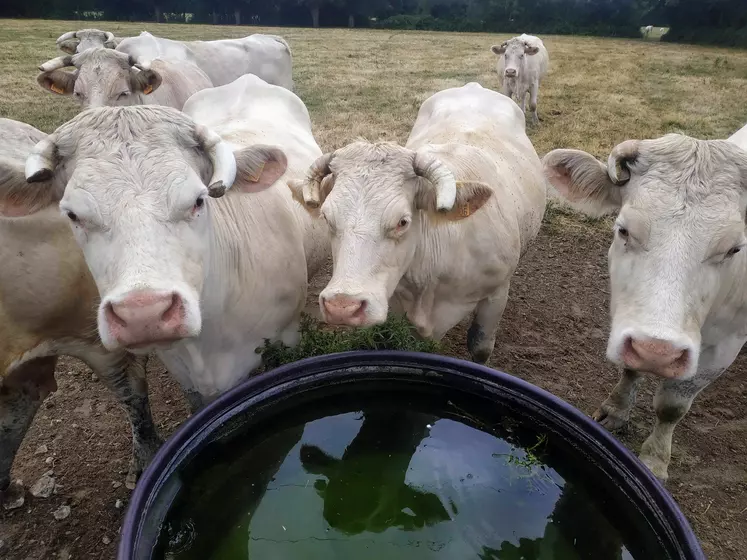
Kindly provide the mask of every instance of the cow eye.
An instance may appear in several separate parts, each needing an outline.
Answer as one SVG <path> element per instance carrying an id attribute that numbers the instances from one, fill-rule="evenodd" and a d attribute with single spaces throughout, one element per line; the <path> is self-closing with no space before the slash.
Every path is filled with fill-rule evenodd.
<path id="1" fill-rule="evenodd" d="M 622 239 L 627 239 L 629 236 L 629 232 L 626 228 L 622 226 L 618 226 L 617 231 L 619 235 Z"/>
<path id="2" fill-rule="evenodd" d="M 123 92 L 118 95 L 118 99 L 122 99 L 127 97 L 129 94 L 130 93 L 126 91 L 124 92 Z"/>
<path id="3" fill-rule="evenodd" d="M 68 211 L 67 213 L 67 217 L 73 222 L 76 223 L 80 220 L 78 220 L 78 216 L 73 212 L 72 211 Z"/>
<path id="4" fill-rule="evenodd" d="M 403 217 L 398 223 L 397 227 L 401 230 L 406 228 L 409 226 L 410 222 L 409 218 L 405 217 Z"/>
<path id="5" fill-rule="evenodd" d="M 204 206 L 204 196 L 200 196 L 200 197 L 196 199 L 193 210 L 196 212 L 197 211 Z"/>
<path id="6" fill-rule="evenodd" d="M 737 246 L 732 248 L 726 253 L 726 258 L 730 258 L 732 257 L 741 251 L 742 247 L 741 246 Z"/>

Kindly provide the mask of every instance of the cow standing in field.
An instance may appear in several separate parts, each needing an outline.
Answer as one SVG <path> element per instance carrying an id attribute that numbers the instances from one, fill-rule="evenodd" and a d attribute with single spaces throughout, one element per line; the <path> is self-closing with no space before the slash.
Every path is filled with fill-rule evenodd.
<path id="1" fill-rule="evenodd" d="M 673 430 L 689 410 L 696 395 L 731 365 L 747 338 L 747 240 L 745 236 L 745 214 L 747 182 L 747 153 L 732 142 L 721 140 L 703 141 L 672 133 L 656 140 L 629 140 L 615 147 L 605 165 L 586 153 L 575 150 L 555 150 L 544 156 L 545 174 L 556 190 L 574 203 L 585 203 L 585 210 L 600 213 L 618 211 L 613 241 L 608 254 L 611 286 L 611 328 L 607 352 L 608 359 L 624 368 L 622 378 L 594 417 L 610 430 L 622 427 L 628 421 L 642 373 L 651 373 L 662 378 L 654 399 L 656 424 L 641 449 L 640 458 L 662 481 L 668 477 Z"/>
<path id="2" fill-rule="evenodd" d="M 0 119 L 0 228 L 0 390 L 0 500 L 10 481 L 10 469 L 17 451 L 42 401 L 57 388 L 54 375 L 57 356 L 64 355 L 73 356 L 85 362 L 112 391 L 127 413 L 132 427 L 133 453 L 127 481 L 131 488 L 137 476 L 147 465 L 160 444 L 149 408 L 143 358 L 137 358 L 120 349 L 112 352 L 105 351 L 96 333 L 97 290 L 65 217 L 61 216 L 57 204 L 64 188 L 65 171 L 53 176 L 40 177 L 41 182 L 30 188 L 24 177 L 25 157 L 45 135 L 29 125 L 6 119 Z"/>
<path id="3" fill-rule="evenodd" d="M 183 42 L 157 37 L 147 32 L 142 32 L 139 36 L 122 39 L 116 50 L 138 59 L 160 59 L 180 62 L 184 61 L 193 63 L 204 71 L 214 86 L 226 85 L 245 74 L 254 74 L 270 84 L 281 86 L 289 90 L 293 90 L 292 67 L 292 55 L 288 43 L 281 37 L 273 35 L 254 34 L 243 38 L 209 41 L 197 41 Z"/>
<path id="4" fill-rule="evenodd" d="M 85 29 L 77 31 L 65 33 L 58 38 L 56 42 L 57 47 L 62 51 L 72 55 L 78 53 L 80 53 L 90 48 L 95 48 L 99 47 L 112 49 L 116 48 L 119 43 L 122 39 L 115 37 L 112 33 L 103 31 L 96 29 Z"/>
<path id="5" fill-rule="evenodd" d="M 497 70 L 502 86 L 504 95 L 510 97 L 515 96 L 523 112 L 526 113 L 526 94 L 530 96 L 529 107 L 532 117 L 533 124 L 539 124 L 539 119 L 537 111 L 538 93 L 541 80 L 547 74 L 549 66 L 549 55 L 542 41 L 538 37 L 522 34 L 521 36 L 512 38 L 499 45 L 495 45 L 491 47 L 492 52 L 498 56 Z"/>
<path id="6" fill-rule="evenodd" d="M 172 375 L 180 382 L 194 410 L 245 379 L 262 361 L 257 351 L 267 339 L 293 346 L 299 341 L 300 313 L 306 303 L 307 275 L 303 231 L 284 183 L 277 186 L 300 145 L 289 133 L 287 146 L 268 145 L 282 137 L 272 131 L 311 129 L 298 97 L 278 87 L 274 96 L 257 95 L 263 103 L 254 112 L 264 118 L 253 134 L 235 136 L 254 143 L 234 152 L 226 141 L 179 110 L 158 106 L 110 107 L 86 110 L 37 145 L 26 166 L 28 180 L 64 173 L 66 186 L 59 208 L 67 217 L 102 297 L 98 310 L 98 331 L 104 346 L 113 351 L 128 350 L 142 355 L 154 349 Z M 241 98 L 205 98 L 206 108 L 190 101 L 187 108 L 194 114 L 224 112 L 229 124 L 234 106 L 253 100 L 249 90 Z"/>
<path id="7" fill-rule="evenodd" d="M 468 335 L 468 347 L 473 360 L 486 363 L 493 350 L 497 329 L 508 298 L 510 281 L 519 261 L 538 232 L 545 209 L 546 189 L 540 161 L 525 132 L 524 115 L 511 99 L 472 82 L 463 87 L 444 90 L 424 101 L 405 148 L 392 143 L 357 142 L 317 159 L 304 181 L 290 182 L 296 198 L 314 212 L 320 212 L 331 233 L 334 268 L 332 278 L 320 295 L 320 310 L 328 323 L 361 326 L 385 322 L 391 297 L 403 309 L 420 334 L 437 340 L 474 310 L 475 314 Z"/>
<path id="8" fill-rule="evenodd" d="M 647 38 L 649 37 L 653 30 L 653 26 L 649 25 L 647 26 L 645 26 L 643 30 L 643 36 Z"/>
<path id="9" fill-rule="evenodd" d="M 192 63 L 161 60 L 138 60 L 112 49 L 100 47 L 86 50 L 80 54 L 63 56 L 51 60 L 40 66 L 41 73 L 37 77 L 37 82 L 43 89 L 58 95 L 73 95 L 83 108 L 107 106 L 121 106 L 146 104 L 163 105 L 181 109 L 188 98 L 194 93 L 213 85 L 205 73 Z M 65 67 L 74 67 L 75 71 L 65 71 Z"/>

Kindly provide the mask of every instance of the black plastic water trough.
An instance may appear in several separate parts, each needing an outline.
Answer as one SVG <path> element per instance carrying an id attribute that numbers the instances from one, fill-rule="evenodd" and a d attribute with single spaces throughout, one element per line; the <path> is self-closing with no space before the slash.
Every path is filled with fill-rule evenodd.
<path id="1" fill-rule="evenodd" d="M 471 410 L 470 402 L 480 403 L 465 418 L 490 412 L 485 403 L 541 430 L 552 441 L 562 445 L 578 458 L 571 474 L 588 486 L 587 495 L 626 506 L 614 511 L 611 518 L 635 542 L 637 531 L 653 535 L 656 541 L 656 556 L 643 546 L 622 557 L 638 560 L 706 560 L 688 522 L 668 492 L 641 462 L 604 429 L 578 410 L 547 392 L 510 375 L 469 362 L 437 355 L 400 352 L 349 352 L 308 359 L 282 367 L 252 379 L 224 395 L 185 422 L 163 446 L 137 485 L 125 516 L 118 553 L 118 560 L 160 560 L 165 557 L 162 529 L 171 509 L 185 490 L 183 474 L 189 465 L 208 464 L 216 457 L 215 446 L 229 441 L 229 446 L 241 446 L 254 425 L 260 433 L 272 421 L 285 416 L 302 402 L 307 406 L 321 398 L 343 403 L 363 394 L 392 395 L 400 391 L 421 392 L 451 405 L 454 401 Z M 634 511 L 636 521 L 626 522 L 626 511 Z M 593 543 L 596 536 L 582 534 Z M 581 554 L 572 558 L 592 557 Z"/>

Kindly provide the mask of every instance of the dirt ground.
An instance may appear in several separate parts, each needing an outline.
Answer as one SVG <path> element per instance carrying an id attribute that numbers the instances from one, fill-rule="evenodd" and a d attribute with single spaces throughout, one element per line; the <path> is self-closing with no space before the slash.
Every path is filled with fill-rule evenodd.
<path id="1" fill-rule="evenodd" d="M 724 138 L 747 121 L 743 100 L 747 85 L 747 52 L 646 42 L 556 36 L 545 40 L 551 55 L 551 73 L 540 94 L 541 127 L 529 134 L 540 156 L 555 147 L 575 147 L 605 158 L 615 143 L 631 137 L 646 138 L 677 130 L 704 138 Z M 51 469 L 59 486 L 56 494 L 46 500 L 26 496 L 26 505 L 13 511 L 0 511 L 0 560 L 114 559 L 119 529 L 130 494 L 124 485 L 130 448 L 129 430 L 125 417 L 103 386 L 78 362 L 63 358 L 58 371 L 59 389 L 41 409 L 16 459 L 12 475 L 30 486 Z M 299 94 L 310 110 L 318 143 L 326 150 L 341 146 L 357 136 L 405 141 L 419 104 L 434 91 L 476 80 L 488 87 L 497 87 L 489 46 L 506 38 L 497 35 L 291 29 L 268 31 L 288 37 L 294 52 L 294 72 Z M 537 384 L 590 414 L 617 381 L 618 372 L 605 361 L 608 291 L 606 252 L 611 235 L 608 227 L 553 212 L 517 272 L 491 365 Z M 700 396 L 676 432 L 668 486 L 692 524 L 708 557 L 714 560 L 745 560 L 747 554 L 747 357 L 741 356 L 724 376 Z M 36 65 L 56 55 L 54 38 L 81 25 L 73 22 L 3 22 L 0 32 L 0 116 L 25 121 L 49 132 L 76 113 L 74 103 L 39 92 L 35 83 Z M 187 416 L 186 403 L 158 360 L 153 359 L 149 369 L 152 406 L 161 434 L 167 437 Z M 112 24 L 104 27 L 120 35 L 135 34 L 146 28 L 159 35 L 181 39 L 238 36 L 267 30 L 189 25 Z M 653 380 L 642 389 L 629 430 L 621 439 L 636 452 L 652 426 Z M 445 338 L 450 355 L 466 357 L 466 329 L 459 325 Z M 65 504 L 71 508 L 69 517 L 57 521 L 52 513 Z M 313 308 L 315 295 L 326 279 L 317 278 L 309 298 Z"/>

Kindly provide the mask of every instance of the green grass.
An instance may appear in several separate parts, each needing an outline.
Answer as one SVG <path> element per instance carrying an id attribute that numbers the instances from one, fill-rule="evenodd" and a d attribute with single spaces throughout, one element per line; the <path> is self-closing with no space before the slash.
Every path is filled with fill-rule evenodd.
<path id="1" fill-rule="evenodd" d="M 324 326 L 309 315 L 303 314 L 301 322 L 301 340 L 298 346 L 291 348 L 279 342 L 271 343 L 267 340 L 261 351 L 265 371 L 309 357 L 354 350 L 395 350 L 439 353 L 440 347 L 438 343 L 420 338 L 406 319 L 398 316 L 390 316 L 384 324 L 371 327 L 354 329 L 335 329 Z"/>

